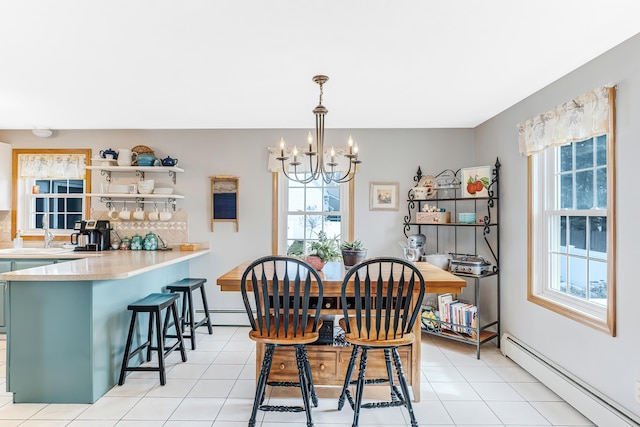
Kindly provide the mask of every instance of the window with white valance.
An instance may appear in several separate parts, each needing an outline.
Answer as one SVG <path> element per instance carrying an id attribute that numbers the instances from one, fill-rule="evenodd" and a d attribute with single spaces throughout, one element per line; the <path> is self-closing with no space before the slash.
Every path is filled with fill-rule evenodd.
<path id="1" fill-rule="evenodd" d="M 528 217 L 529 239 L 528 300 L 581 323 L 615 336 L 615 234 L 615 87 L 602 86 L 523 122 L 518 125 L 518 141 L 520 153 L 529 157 L 529 213 Z"/>
<path id="2" fill-rule="evenodd" d="M 88 208 L 86 194 L 90 186 L 91 174 L 86 173 L 86 165 L 91 156 L 91 149 L 13 149 L 13 167 L 16 172 L 13 178 L 13 204 L 15 208 L 15 219 L 12 223 L 12 237 L 20 230 L 25 239 L 40 239 L 43 235 L 43 225 L 45 216 L 54 236 L 64 239 L 72 232 L 75 222 L 88 217 Z"/>

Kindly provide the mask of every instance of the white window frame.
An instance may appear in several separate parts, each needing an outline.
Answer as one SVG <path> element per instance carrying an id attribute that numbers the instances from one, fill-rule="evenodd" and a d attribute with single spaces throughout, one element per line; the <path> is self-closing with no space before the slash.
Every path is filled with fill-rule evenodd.
<path id="1" fill-rule="evenodd" d="M 274 254 L 286 255 L 287 249 L 288 199 L 289 180 L 281 173 L 274 172 L 274 207 L 273 211 L 274 217 L 274 229 L 273 238 L 276 243 L 272 250 Z M 340 199 L 341 231 L 340 240 L 353 240 L 353 202 L 354 180 L 352 180 L 347 183 L 340 184 Z M 318 214 L 323 214 L 319 211 Z"/>
<path id="2" fill-rule="evenodd" d="M 583 210 L 555 209 L 555 201 L 557 197 L 557 182 L 555 174 L 557 148 L 550 148 L 529 157 L 529 249 L 528 300 L 567 317 L 606 333 L 615 336 L 615 300 L 616 291 L 615 272 L 616 268 L 615 255 L 615 176 L 614 133 L 610 132 L 606 137 L 607 169 L 607 208 Z M 550 254 L 556 246 L 553 240 L 557 238 L 557 231 L 553 221 L 559 221 L 559 216 L 607 216 L 607 302 L 606 306 L 578 298 L 552 289 L 551 284 L 553 269 L 550 259 Z"/>
<path id="3" fill-rule="evenodd" d="M 89 218 L 89 201 L 85 194 L 91 187 L 91 173 L 85 171 L 84 184 L 85 193 L 81 194 L 76 193 L 68 194 L 32 194 L 32 187 L 36 180 L 35 178 L 19 178 L 18 173 L 19 168 L 18 159 L 19 154 L 84 154 L 87 164 L 90 165 L 91 149 L 13 149 L 12 156 L 12 202 L 13 206 L 11 226 L 11 235 L 15 236 L 20 229 L 24 240 L 44 240 L 44 231 L 40 228 L 36 228 L 32 220 L 33 216 L 33 206 L 36 198 L 82 198 L 82 218 Z M 66 239 L 75 231 L 71 229 L 57 229 L 51 228 L 50 230 L 56 239 Z"/>

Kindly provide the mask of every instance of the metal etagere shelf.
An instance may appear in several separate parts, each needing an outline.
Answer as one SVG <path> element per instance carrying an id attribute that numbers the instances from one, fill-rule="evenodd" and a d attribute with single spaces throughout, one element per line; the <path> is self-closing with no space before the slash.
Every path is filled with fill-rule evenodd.
<path id="1" fill-rule="evenodd" d="M 471 198 L 462 196 L 461 170 L 445 170 L 434 176 L 437 181 L 444 173 L 454 178 L 455 183 L 445 187 L 435 187 L 438 191 L 434 197 L 426 200 L 415 199 L 412 191 L 409 192 L 407 200 L 407 214 L 404 218 L 404 235 L 408 236 L 412 230 L 420 233 L 435 228 L 435 249 L 437 253 L 449 252 L 457 255 L 459 247 L 462 243 L 473 246 L 473 252 L 488 251 L 493 265 L 490 270 L 483 274 L 473 274 L 458 272 L 451 273 L 467 280 L 474 288 L 474 304 L 477 309 L 477 323 L 473 327 L 466 324 L 442 320 L 430 313 L 433 309 L 424 307 L 422 321 L 422 332 L 443 337 L 476 346 L 477 359 L 480 359 L 480 348 L 482 344 L 495 339 L 498 347 L 500 334 L 500 294 L 499 253 L 499 182 L 500 162 L 497 158 L 491 172 L 491 178 L 487 188 L 487 196 Z M 416 220 L 416 213 L 420 211 L 425 204 L 450 207 L 451 221 L 455 221 L 461 205 L 468 206 L 472 205 L 478 220 L 473 223 L 450 222 L 420 223 Z M 494 285 L 496 310 L 495 315 L 488 318 L 481 310 L 481 288 L 490 291 L 490 284 L 480 283 L 486 281 Z M 447 248 L 441 243 L 440 229 L 443 228 L 454 234 Z M 476 228 L 472 239 L 467 232 L 462 236 L 460 231 L 466 228 Z M 417 183 L 421 182 L 423 175 L 419 167 L 413 179 Z"/>

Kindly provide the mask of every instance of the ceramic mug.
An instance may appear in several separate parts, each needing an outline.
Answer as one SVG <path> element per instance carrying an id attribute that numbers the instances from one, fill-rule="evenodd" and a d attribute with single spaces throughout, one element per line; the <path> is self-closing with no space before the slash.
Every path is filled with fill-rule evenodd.
<path id="1" fill-rule="evenodd" d="M 416 200 L 426 200 L 429 194 L 431 193 L 430 188 L 426 187 L 415 187 L 411 188 L 410 192 L 413 192 L 415 201 Z"/>
<path id="2" fill-rule="evenodd" d="M 145 213 L 142 207 L 138 207 L 133 213 L 133 218 L 140 221 L 144 220 L 145 216 Z"/>
<path id="3" fill-rule="evenodd" d="M 170 211 L 166 208 L 165 209 L 165 210 L 159 213 L 159 217 L 161 221 L 168 221 L 171 219 L 172 215 Z"/>
<path id="4" fill-rule="evenodd" d="M 125 204 L 119 214 L 119 218 L 123 220 L 129 220 L 131 217 L 131 213 L 127 208 Z"/>
<path id="5" fill-rule="evenodd" d="M 157 208 L 154 208 L 154 210 L 150 212 L 149 211 L 148 218 L 151 221 L 158 221 L 160 218 L 159 212 Z"/>
<path id="6" fill-rule="evenodd" d="M 118 220 L 119 216 L 120 216 L 118 211 L 116 210 L 114 206 L 111 206 L 110 211 L 109 209 L 108 217 L 112 220 Z"/>

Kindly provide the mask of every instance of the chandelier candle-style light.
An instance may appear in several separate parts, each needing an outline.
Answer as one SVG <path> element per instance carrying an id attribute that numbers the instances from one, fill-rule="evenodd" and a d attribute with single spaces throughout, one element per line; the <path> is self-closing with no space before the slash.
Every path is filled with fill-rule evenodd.
<path id="1" fill-rule="evenodd" d="M 283 173 L 290 180 L 306 184 L 321 178 L 326 183 L 342 183 L 350 181 L 355 175 L 357 165 L 362 162 L 358 159 L 358 146 L 350 136 L 348 140 L 348 147 L 342 154 L 348 161 L 348 169 L 344 171 L 336 168 L 339 164 L 336 160 L 340 155 L 332 145 L 330 152 L 330 161 L 325 163 L 324 140 L 324 118 L 328 111 L 322 104 L 323 90 L 323 85 L 329 78 L 323 75 L 317 75 L 312 78 L 320 87 L 319 104 L 313 111 L 316 117 L 316 132 L 315 145 L 310 131 L 308 135 L 308 150 L 302 153 L 298 152 L 297 146 L 292 149 L 293 159 L 288 163 L 289 157 L 285 155 L 285 143 L 283 137 L 280 142 L 280 156 L 275 159 L 281 162 Z M 299 159 L 300 154 L 307 157 L 309 162 L 308 176 L 297 169 L 302 163 Z M 291 173 L 290 167 L 293 167 L 293 173 Z M 302 176 L 297 175 L 301 172 Z"/>

